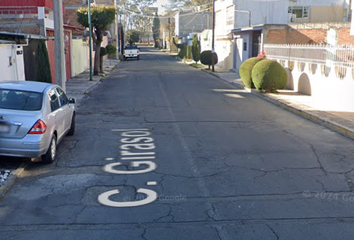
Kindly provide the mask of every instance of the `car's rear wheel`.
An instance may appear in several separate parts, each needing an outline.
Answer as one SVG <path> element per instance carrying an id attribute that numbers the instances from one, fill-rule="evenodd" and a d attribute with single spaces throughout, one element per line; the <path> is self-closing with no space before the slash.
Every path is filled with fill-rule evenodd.
<path id="1" fill-rule="evenodd" d="M 47 151 L 43 156 L 42 154 L 42 162 L 46 164 L 49 164 L 53 162 L 55 158 L 56 154 L 56 150 L 57 146 L 56 136 L 54 134 L 53 136 L 50 143 L 49 147 Z"/>
<path id="2" fill-rule="evenodd" d="M 74 135 L 75 131 L 75 114 L 74 112 L 72 119 L 70 129 L 67 134 L 69 136 L 70 136 Z"/>
<path id="3" fill-rule="evenodd" d="M 138 55 L 137 60 L 140 60 L 140 56 L 139 57 Z"/>

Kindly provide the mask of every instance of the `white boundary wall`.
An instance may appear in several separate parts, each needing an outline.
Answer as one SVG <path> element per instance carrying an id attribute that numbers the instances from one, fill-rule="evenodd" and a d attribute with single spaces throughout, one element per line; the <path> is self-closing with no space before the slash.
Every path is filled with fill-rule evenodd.
<path id="1" fill-rule="evenodd" d="M 0 73 L 1 71 L 0 77 L 0 81 L 19 80 L 25 80 L 25 72 L 24 65 L 23 50 L 22 46 L 18 46 L 13 44 L 0 44 Z"/>
<path id="2" fill-rule="evenodd" d="M 286 58 L 280 54 L 278 57 L 273 51 L 272 54 L 267 56 L 267 58 L 276 60 L 282 64 L 288 73 L 288 88 L 301 93 L 311 95 L 317 109 L 320 110 L 346 112 L 354 112 L 354 88 L 353 63 L 354 59 L 349 58 L 341 63 L 338 61 L 328 59 L 322 62 L 307 60 L 299 57 L 295 58 L 289 56 Z M 347 53 L 350 57 L 350 48 L 348 48 Z M 268 47 L 266 43 L 265 48 L 266 55 Z"/>
<path id="3" fill-rule="evenodd" d="M 88 42 L 81 41 L 83 40 L 81 39 L 73 39 L 72 42 L 72 76 L 76 76 L 84 71 L 89 68 L 89 49 Z"/>

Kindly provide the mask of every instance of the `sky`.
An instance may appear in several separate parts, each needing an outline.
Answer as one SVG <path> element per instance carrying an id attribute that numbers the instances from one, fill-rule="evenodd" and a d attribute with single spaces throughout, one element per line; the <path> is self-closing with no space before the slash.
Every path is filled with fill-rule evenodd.
<path id="1" fill-rule="evenodd" d="M 167 9 L 162 6 L 168 6 L 170 9 L 177 6 L 182 6 L 184 5 L 184 1 L 182 0 L 157 0 L 153 5 L 153 7 L 158 7 L 159 9 L 159 14 L 162 15 L 163 15 L 165 10 Z"/>
<path id="2" fill-rule="evenodd" d="M 168 4 L 169 1 L 167 0 L 157 0 L 153 5 L 153 7 L 158 7 L 159 9 L 159 10 L 158 14 L 161 15 L 164 13 L 164 8 L 161 6 Z"/>

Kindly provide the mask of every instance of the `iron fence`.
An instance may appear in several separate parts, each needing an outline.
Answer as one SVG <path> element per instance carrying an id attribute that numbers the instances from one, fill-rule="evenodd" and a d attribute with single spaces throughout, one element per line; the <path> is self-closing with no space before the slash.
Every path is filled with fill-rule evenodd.
<path id="1" fill-rule="evenodd" d="M 354 46 L 349 46 L 345 45 L 341 46 L 321 45 L 304 45 L 276 44 L 265 44 L 264 48 L 267 58 L 273 59 L 293 61 L 301 62 L 305 62 L 313 64 L 321 64 L 330 67 L 332 66 L 337 67 L 354 67 Z"/>

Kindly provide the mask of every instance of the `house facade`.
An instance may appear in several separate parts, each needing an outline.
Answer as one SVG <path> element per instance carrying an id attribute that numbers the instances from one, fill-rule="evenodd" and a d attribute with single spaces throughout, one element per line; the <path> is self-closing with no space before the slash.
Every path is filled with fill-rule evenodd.
<path id="1" fill-rule="evenodd" d="M 288 11 L 289 17 L 289 22 L 294 23 L 312 23 L 335 22 L 345 22 L 349 21 L 351 14 L 351 0 L 325 0 L 321 1 L 311 0 L 298 0 L 296 1 L 289 1 Z"/>
<path id="2" fill-rule="evenodd" d="M 7 42 L 1 42 L 0 40 L 0 60 L 3 64 L 0 65 L 0 73 L 1 71 L 0 81 L 4 81 L 11 80 L 18 81 L 25 80 L 25 74 L 23 54 L 23 50 L 22 46 L 18 46 L 18 45 Z"/>
<path id="3" fill-rule="evenodd" d="M 0 68 L 1 75 L 0 76 L 0 81 L 7 81 L 11 80 L 20 81 L 26 79 L 25 74 L 23 47 L 24 46 L 28 45 L 28 39 L 27 35 L 23 34 L 10 34 L 6 32 L 0 32 L 0 37 L 8 39 L 9 40 L 0 40 L 0 59 L 1 63 Z"/>
<path id="4" fill-rule="evenodd" d="M 15 33 L 26 34 L 36 36 L 36 38 L 42 38 L 46 40 L 47 47 L 51 69 L 52 82 L 55 83 L 55 46 L 54 40 L 55 36 L 54 27 L 53 0 L 30 0 L 26 1 L 18 0 L 5 0 L 0 2 L 0 21 L 1 19 L 0 31 Z M 66 75 L 67 79 L 72 78 L 71 53 L 71 47 L 72 31 L 74 28 L 66 25 L 64 28 L 65 60 L 66 66 Z M 27 75 L 29 75 L 30 69 L 26 69 Z M 25 64 L 25 68 L 32 64 L 28 64 Z M 28 46 L 24 46 L 25 49 Z M 26 77 L 28 80 L 30 77 Z"/>
<path id="5" fill-rule="evenodd" d="M 15 0 L 5 0 L 0 2 L 0 15 L 1 23 L 0 30 L 8 32 L 32 34 L 46 36 L 48 30 L 54 30 L 53 11 L 53 0 L 31 0 L 27 1 Z"/>
<path id="6" fill-rule="evenodd" d="M 268 32 L 264 31 L 264 25 L 285 25 L 299 23 L 314 23 L 341 22 L 347 22 L 350 18 L 350 12 L 351 0 L 326 0 L 322 1 L 310 0 L 281 0 L 277 1 L 261 0 L 252 0 L 248 1 L 236 0 L 217 0 L 215 6 L 216 10 L 215 21 L 215 50 L 219 57 L 219 61 L 218 65 L 225 70 L 232 70 L 237 71 L 242 63 L 249 58 L 256 56 L 262 49 L 262 45 L 267 37 Z M 301 33 L 297 37 L 302 38 Z M 323 14 L 324 12 L 329 14 Z"/>
<path id="7" fill-rule="evenodd" d="M 63 0 L 63 5 L 65 6 L 65 10 L 63 16 L 63 24 L 71 26 L 75 28 L 75 29 L 72 33 L 74 37 L 78 37 L 76 36 L 82 37 L 84 33 L 84 29 L 85 30 L 83 26 L 77 22 L 77 17 L 76 13 L 79 8 L 83 8 L 88 7 L 88 1 L 90 0 Z"/>
<path id="8" fill-rule="evenodd" d="M 194 33 L 200 33 L 205 29 L 209 29 L 211 28 L 212 20 L 212 16 L 211 12 L 204 11 L 196 12 L 192 11 L 194 10 L 190 10 L 186 11 L 179 11 L 175 13 L 174 18 L 175 27 L 174 28 L 174 35 L 180 38 L 185 38 Z"/>

